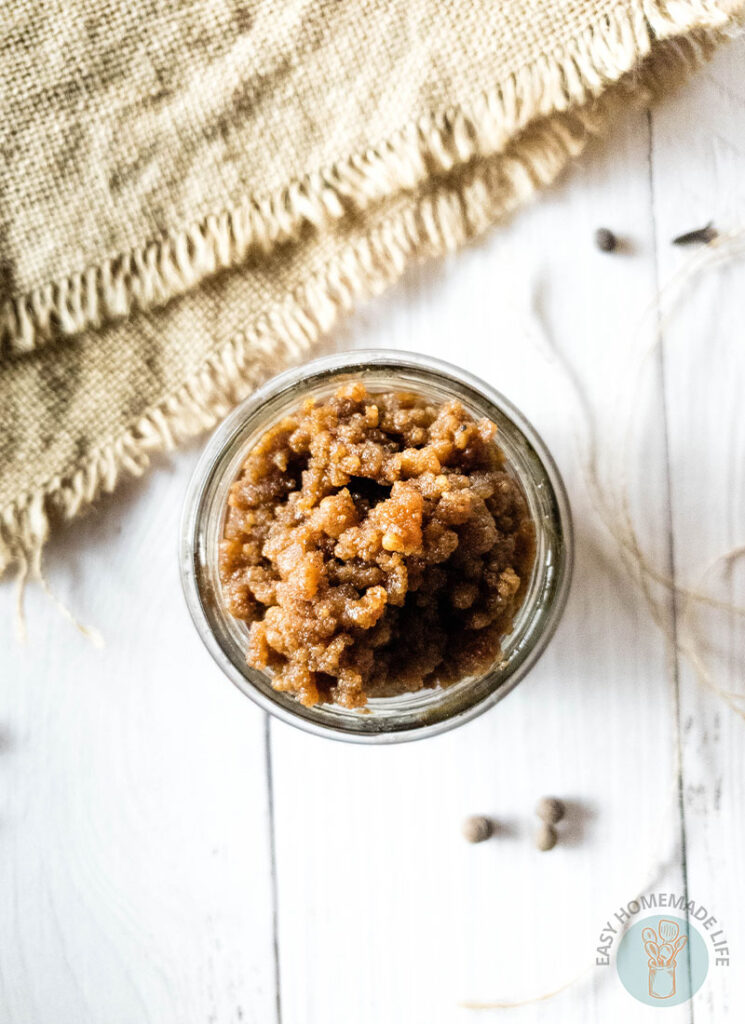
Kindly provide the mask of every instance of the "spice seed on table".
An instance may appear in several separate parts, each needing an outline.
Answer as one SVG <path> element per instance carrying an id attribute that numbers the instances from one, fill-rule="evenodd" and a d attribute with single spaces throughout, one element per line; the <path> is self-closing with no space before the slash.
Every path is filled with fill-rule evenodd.
<path id="1" fill-rule="evenodd" d="M 672 244 L 677 245 L 706 244 L 710 243 L 718 237 L 718 233 L 711 221 L 708 224 L 701 228 L 689 231 L 676 237 L 672 240 Z"/>
<path id="2" fill-rule="evenodd" d="M 541 851 L 545 852 L 551 850 L 556 844 L 558 836 L 556 831 L 552 825 L 545 822 L 540 826 L 535 835 L 535 845 Z"/>
<path id="3" fill-rule="evenodd" d="M 608 228 L 601 227 L 596 230 L 595 235 L 595 243 L 598 249 L 604 252 L 612 252 L 618 247 L 618 240 L 615 234 Z"/>
<path id="4" fill-rule="evenodd" d="M 546 797 L 541 797 L 536 806 L 536 813 L 541 820 L 547 824 L 554 825 L 561 821 L 565 814 L 565 807 L 562 801 L 554 797 Z"/>
<path id="5" fill-rule="evenodd" d="M 462 827 L 462 831 L 465 839 L 471 843 L 477 843 L 482 842 L 490 838 L 494 831 L 494 826 L 492 820 L 485 816 L 472 816 L 465 819 Z"/>

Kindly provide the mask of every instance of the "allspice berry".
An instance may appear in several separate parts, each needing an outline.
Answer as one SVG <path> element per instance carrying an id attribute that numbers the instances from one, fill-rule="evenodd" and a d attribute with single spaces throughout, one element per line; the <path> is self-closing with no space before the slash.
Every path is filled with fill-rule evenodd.
<path id="1" fill-rule="evenodd" d="M 596 230 L 595 235 L 595 243 L 598 249 L 604 252 L 613 252 L 617 247 L 618 241 L 615 235 L 610 229 L 601 227 Z"/>
<path id="2" fill-rule="evenodd" d="M 492 836 L 494 829 L 493 823 L 488 817 L 482 816 L 471 816 L 464 821 L 462 828 L 463 835 L 468 842 L 473 843 L 483 842 Z"/>
<path id="3" fill-rule="evenodd" d="M 551 824 L 543 822 L 535 834 L 535 843 L 537 848 L 541 851 L 546 851 L 550 850 L 556 845 L 557 839 L 557 832 Z"/>
<path id="4" fill-rule="evenodd" d="M 561 821 L 565 814 L 565 807 L 562 801 L 554 797 L 543 797 L 538 802 L 536 806 L 536 813 L 541 820 L 547 824 L 554 825 Z"/>

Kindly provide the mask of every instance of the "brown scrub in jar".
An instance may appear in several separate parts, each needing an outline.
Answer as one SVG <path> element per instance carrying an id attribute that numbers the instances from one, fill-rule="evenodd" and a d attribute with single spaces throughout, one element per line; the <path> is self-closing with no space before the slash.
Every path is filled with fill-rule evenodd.
<path id="1" fill-rule="evenodd" d="M 363 708 L 369 698 L 387 697 L 454 682 L 485 673 L 499 657 L 501 640 L 510 631 L 530 579 L 535 547 L 535 530 L 523 492 L 507 466 L 491 420 L 475 420 L 457 400 L 438 403 L 416 394 L 394 391 L 369 394 L 361 381 L 341 385 L 330 399 L 309 400 L 266 432 L 249 452 L 230 491 L 218 569 L 228 611 L 248 625 L 247 663 L 268 673 L 276 690 L 293 693 L 305 705 L 331 701 L 348 708 Z"/>

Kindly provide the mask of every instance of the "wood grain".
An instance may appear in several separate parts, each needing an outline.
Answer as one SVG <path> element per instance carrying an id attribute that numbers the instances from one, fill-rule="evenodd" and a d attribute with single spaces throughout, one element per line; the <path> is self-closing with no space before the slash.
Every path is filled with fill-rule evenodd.
<path id="1" fill-rule="evenodd" d="M 745 260 L 696 277 L 663 329 L 676 577 L 683 585 L 696 586 L 702 569 L 723 552 L 745 541 L 745 421 L 742 404 L 745 364 L 742 336 Z M 742 797 L 745 774 L 745 723 L 712 694 L 701 689 L 688 662 L 680 660 L 681 697 L 680 714 L 683 739 L 682 791 L 686 842 L 686 878 L 690 897 L 717 917 L 730 946 L 731 964 L 712 967 L 706 985 L 694 999 L 693 1014 L 695 1021 L 737 1020 L 745 1014 L 745 974 L 737 952 L 745 947 L 745 882 L 741 868 L 745 860 L 745 826 Z M 670 237 L 711 220 L 723 231 L 742 230 L 745 217 L 745 80 L 742 75 L 744 48 L 741 43 L 722 52 L 703 75 L 684 90 L 676 104 L 668 102 L 655 111 L 653 123 L 654 208 L 658 232 L 658 261 L 662 283 L 675 278 L 691 258 L 669 246 Z M 705 611 L 697 615 L 696 639 L 720 687 L 742 692 L 745 622 L 739 617 Z M 731 573 L 715 572 L 706 582 L 712 595 L 745 605 L 745 566 L 740 559 Z"/>
<path id="2" fill-rule="evenodd" d="M 653 325 L 639 332 L 640 313 L 655 297 L 647 118 L 641 114 L 622 126 L 613 143 L 577 169 L 564 185 L 487 242 L 445 267 L 413 276 L 405 291 L 352 323 L 342 344 L 409 347 L 461 362 L 513 398 L 536 425 L 557 457 L 571 493 L 577 532 L 577 570 L 570 604 L 555 642 L 530 678 L 489 716 L 451 735 L 396 750 L 341 750 L 273 724 L 284 1021 L 308 1019 L 342 1022 L 353 1006 L 357 1020 L 453 1021 L 470 1016 L 457 1005 L 464 1000 L 520 1000 L 558 987 L 593 961 L 596 936 L 607 917 L 648 882 L 681 889 L 680 822 L 671 776 L 676 707 L 662 638 L 623 573 L 586 491 L 583 466 L 589 437 L 557 353 L 572 366 L 596 414 L 600 442 L 615 429 L 608 396 L 636 385 L 635 359 L 653 340 Z M 640 534 L 651 556 L 666 564 L 669 534 L 661 381 L 656 377 L 640 412 L 649 422 L 635 496 L 645 512 Z M 614 977 L 597 975 L 553 1007 L 557 1019 L 604 1019 L 628 998 Z M 555 793 L 570 803 L 569 836 L 548 856 L 533 850 L 534 802 L 544 793 Z M 459 822 L 469 813 L 491 813 L 505 826 L 499 840 L 474 849 L 462 842 Z M 634 240 L 634 253 L 603 255 L 593 247 L 593 229 L 605 223 Z M 527 1020 L 539 1020 L 546 1010 L 539 1005 L 520 1011 Z M 300 765 L 304 783 L 292 785 Z"/>
<path id="3" fill-rule="evenodd" d="M 22 649 L 14 639 L 10 614 L 2 621 L 2 741 L 0 767 L 0 1019 L 15 1024 L 85 1024 L 180 1021 L 265 1023 L 275 1019 L 275 969 L 272 935 L 272 897 L 263 717 L 216 670 L 191 626 L 180 594 L 175 554 L 180 502 L 192 457 L 180 456 L 114 504 L 76 526 L 49 551 L 49 576 L 63 599 L 96 624 L 107 641 L 100 651 L 75 632 L 37 591 L 29 590 L 30 642 Z"/>

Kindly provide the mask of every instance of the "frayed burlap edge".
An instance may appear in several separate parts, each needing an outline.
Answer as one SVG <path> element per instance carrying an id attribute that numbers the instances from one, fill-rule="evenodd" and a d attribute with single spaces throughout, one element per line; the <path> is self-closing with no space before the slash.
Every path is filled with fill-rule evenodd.
<path id="1" fill-rule="evenodd" d="M 206 361 L 203 369 L 114 440 L 100 446 L 67 473 L 53 477 L 0 512 L 0 574 L 14 562 L 23 576 L 40 573 L 41 554 L 53 519 L 72 520 L 101 494 L 113 491 L 122 474 L 140 476 L 146 471 L 151 455 L 212 427 L 278 363 L 296 360 L 335 323 L 341 313 L 398 279 L 410 263 L 442 254 L 465 244 L 544 187 L 633 101 L 644 105 L 707 59 L 717 44 L 733 33 L 743 3 L 727 12 L 693 0 L 619 7 L 613 17 L 587 31 L 561 55 L 545 56 L 480 101 L 478 110 L 449 112 L 425 131 L 421 123 L 385 147 L 345 163 L 347 189 L 335 193 L 339 209 L 344 196 L 360 208 L 386 196 L 412 191 L 409 202 L 344 252 L 247 331 L 238 334 Z M 274 244 L 293 235 L 322 208 L 327 214 L 335 208 L 326 179 L 313 216 L 309 208 L 293 207 L 301 219 L 293 221 L 286 204 L 281 215 L 269 202 L 261 221 L 265 242 L 235 230 L 241 215 L 233 211 L 208 220 L 158 254 L 152 247 L 128 258 L 130 269 L 122 273 L 115 288 L 118 305 L 110 306 L 100 281 L 112 281 L 112 268 L 92 270 L 26 299 L 16 300 L 13 343 L 19 351 L 33 347 L 53 317 L 64 323 L 53 303 L 63 298 L 70 334 L 103 320 L 104 315 L 124 315 L 136 306 L 157 304 L 184 291 L 217 270 L 240 263 L 253 244 Z M 181 274 L 161 293 L 142 271 L 150 269 L 162 283 L 175 266 Z M 442 183 L 422 198 L 413 190 L 433 176 Z M 310 178 L 297 194 L 309 198 Z M 410 152 L 405 147 L 410 136 L 418 141 Z"/>
<path id="2" fill-rule="evenodd" d="M 241 203 L 211 215 L 188 228 L 7 300 L 0 314 L 0 355 L 4 357 L 29 351 L 54 338 L 69 336 L 131 314 L 133 310 L 160 307 L 216 272 L 239 266 L 256 253 L 268 254 L 278 245 L 297 240 L 308 225 L 323 231 L 350 211 L 362 213 L 387 196 L 417 189 L 426 181 L 449 173 L 476 157 L 488 158 L 503 150 L 511 140 L 537 118 L 585 106 L 650 53 L 655 42 L 693 30 L 723 30 L 732 17 L 711 0 L 638 0 L 634 5 L 620 4 L 612 15 L 589 27 L 552 55 L 543 54 L 466 107 L 441 111 L 408 126 L 381 145 L 338 162 L 330 168 L 294 182 L 264 198 L 246 196 Z"/>

